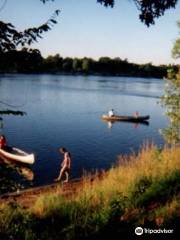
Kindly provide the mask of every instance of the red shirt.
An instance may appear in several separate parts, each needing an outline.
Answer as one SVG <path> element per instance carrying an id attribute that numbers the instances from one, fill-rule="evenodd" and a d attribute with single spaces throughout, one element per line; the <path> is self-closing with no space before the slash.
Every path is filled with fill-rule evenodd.
<path id="1" fill-rule="evenodd" d="M 2 148 L 6 146 L 6 140 L 3 138 L 1 138 L 0 141 L 0 148 Z"/>

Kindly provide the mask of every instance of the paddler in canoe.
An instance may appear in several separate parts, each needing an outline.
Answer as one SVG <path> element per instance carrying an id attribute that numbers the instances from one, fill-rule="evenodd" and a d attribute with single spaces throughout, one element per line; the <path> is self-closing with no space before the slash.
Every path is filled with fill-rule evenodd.
<path id="1" fill-rule="evenodd" d="M 114 114 L 114 110 L 112 108 L 108 113 L 107 115 L 102 115 L 102 117 L 101 118 L 106 121 L 113 121 L 111 122 L 118 121 L 122 121 L 137 122 L 144 122 L 148 120 L 149 120 L 150 116 L 148 115 L 141 116 L 140 117 L 139 112 L 136 111 L 133 115 L 130 116 L 126 115 L 118 115 Z"/>
<path id="2" fill-rule="evenodd" d="M 114 109 L 111 109 L 110 111 L 109 109 L 108 116 L 111 117 L 115 116 L 114 111 Z"/>
<path id="3" fill-rule="evenodd" d="M 12 147 L 8 146 L 6 137 L 3 135 L 1 135 L 0 138 L 0 149 L 5 150 L 5 151 L 10 153 L 11 151 L 12 153 Z"/>
<path id="4" fill-rule="evenodd" d="M 0 149 L 6 149 L 7 145 L 6 137 L 3 135 L 1 135 L 0 138 Z"/>
<path id="5" fill-rule="evenodd" d="M 6 138 L 4 135 L 1 135 L 0 138 L 0 157 L 5 158 L 9 160 L 13 160 L 24 163 L 33 164 L 35 160 L 35 157 L 33 153 L 31 154 L 29 154 L 19 149 L 14 147 L 8 146 Z"/>
<path id="6" fill-rule="evenodd" d="M 136 119 L 137 118 L 140 116 L 138 111 L 137 111 L 136 112 L 135 111 L 133 115 Z"/>

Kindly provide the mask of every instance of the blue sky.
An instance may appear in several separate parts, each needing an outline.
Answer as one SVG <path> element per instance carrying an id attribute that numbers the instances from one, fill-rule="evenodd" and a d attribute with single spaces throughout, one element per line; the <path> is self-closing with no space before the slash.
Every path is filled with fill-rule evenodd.
<path id="1" fill-rule="evenodd" d="M 174 42 L 178 35 L 178 29 L 176 23 L 180 18 L 180 1 L 175 9 L 168 10 L 163 17 L 156 20 L 156 24 L 148 28 L 138 19 L 138 12 L 132 0 L 116 0 L 116 6 L 113 8 L 106 8 L 96 3 L 96 0 L 57 0 L 44 4 L 37 0 L 7 0 L 6 5 L 0 13 L 0 19 L 7 22 L 12 22 L 20 30 L 33 26 L 37 26 L 45 22 L 52 14 L 55 9 L 60 9 L 61 13 L 58 19 L 58 24 L 49 32 L 45 34 L 42 40 L 37 43 L 32 45 L 33 48 L 39 48 L 43 56 L 47 56 L 50 54 L 54 54 L 58 53 L 64 57 L 83 57 L 85 56 L 97 59 L 102 56 L 119 57 L 123 59 L 127 58 L 131 62 L 135 62 L 140 63 L 151 62 L 155 64 L 172 63 L 180 63 L 171 58 L 171 50 Z M 0 0 L 0 8 L 4 1 Z"/>

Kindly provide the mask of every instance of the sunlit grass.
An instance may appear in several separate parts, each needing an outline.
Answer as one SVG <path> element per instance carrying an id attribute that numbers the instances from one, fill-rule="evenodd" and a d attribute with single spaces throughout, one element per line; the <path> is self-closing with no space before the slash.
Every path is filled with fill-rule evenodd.
<path id="1" fill-rule="evenodd" d="M 156 146 L 150 145 L 152 146 L 144 146 L 140 152 L 137 155 L 133 154 L 134 155 L 124 157 L 122 156 L 119 157 L 119 165 L 109 170 L 104 176 L 103 180 L 99 180 L 97 176 L 91 184 L 90 178 L 84 180 L 83 188 L 77 198 L 81 199 L 82 197 L 91 198 L 95 201 L 100 201 L 103 197 L 103 202 L 109 201 L 113 194 L 120 193 L 124 196 L 126 196 L 134 189 L 135 185 L 140 179 L 144 178 L 151 179 L 155 181 L 164 177 L 166 177 L 176 170 L 180 170 L 180 148 L 166 148 L 166 146 L 163 150 L 159 150 Z"/>
<path id="2" fill-rule="evenodd" d="M 180 200 L 179 188 L 180 180 L 180 147 L 175 147 L 159 149 L 155 146 L 146 144 L 142 148 L 138 154 L 132 154 L 129 156 L 119 156 L 118 163 L 108 171 L 84 176 L 76 191 L 68 197 L 59 189 L 49 194 L 41 194 L 33 206 L 25 210 L 20 207 L 1 206 L 0 213 L 0 235 L 5 232 L 5 236 L 13 235 L 14 225 L 17 233 L 24 239 L 25 234 L 35 240 L 38 235 L 38 239 L 85 239 L 89 237 L 97 236 L 104 238 L 108 233 L 117 235 L 127 231 L 136 225 L 150 224 L 155 227 L 162 226 L 169 226 L 176 222 L 179 217 L 180 210 L 179 206 Z M 50 237 L 47 233 L 53 232 Z M 41 230 L 39 234 L 39 225 Z"/>

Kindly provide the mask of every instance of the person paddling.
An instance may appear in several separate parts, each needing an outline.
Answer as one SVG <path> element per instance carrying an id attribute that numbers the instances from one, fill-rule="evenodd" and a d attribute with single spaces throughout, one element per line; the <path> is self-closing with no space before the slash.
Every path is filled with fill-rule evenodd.
<path id="1" fill-rule="evenodd" d="M 110 111 L 109 109 L 108 115 L 109 117 L 113 117 L 115 114 L 114 115 L 114 110 L 112 108 Z"/>
<path id="2" fill-rule="evenodd" d="M 6 149 L 7 145 L 6 137 L 3 135 L 1 135 L 0 138 L 0 149 Z"/>
<path id="3" fill-rule="evenodd" d="M 67 150 L 67 149 L 63 147 L 59 149 L 59 152 L 64 155 L 64 158 L 61 164 L 61 167 L 59 175 L 56 179 L 53 180 L 56 181 L 60 181 L 63 175 L 67 176 L 66 177 L 66 180 L 65 178 L 64 182 L 68 182 L 69 181 L 69 177 L 71 166 L 71 155 Z"/>
<path id="4" fill-rule="evenodd" d="M 139 117 L 139 112 L 137 111 L 134 113 L 134 117 L 137 118 Z"/>

